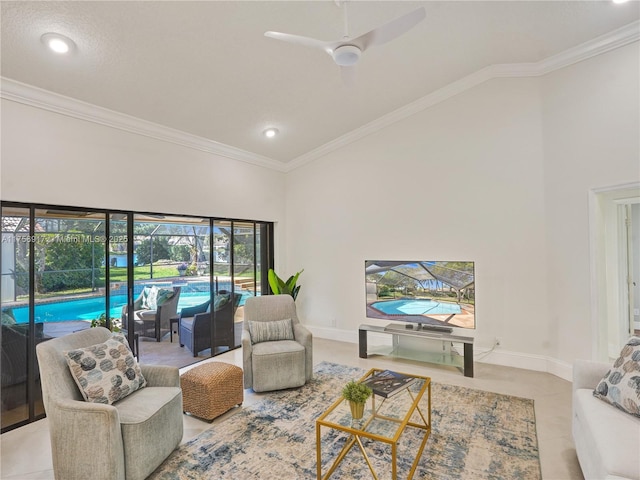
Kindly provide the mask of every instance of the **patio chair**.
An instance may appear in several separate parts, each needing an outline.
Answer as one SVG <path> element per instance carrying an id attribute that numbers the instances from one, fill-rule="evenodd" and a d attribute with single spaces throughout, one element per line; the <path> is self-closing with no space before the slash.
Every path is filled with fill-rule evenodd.
<path id="1" fill-rule="evenodd" d="M 182 397 L 178 368 L 158 365 L 139 365 L 147 385 L 111 404 L 90 402 L 85 400 L 72 374 L 64 352 L 95 346 L 114 338 L 108 329 L 101 327 L 84 330 L 37 344 L 36 351 L 41 373 L 43 399 L 50 433 L 54 475 L 56 479 L 75 480 L 85 479 L 100 480 L 142 480 L 148 477 L 180 443 L 183 435 Z"/>
<path id="2" fill-rule="evenodd" d="M 233 294 L 225 290 L 221 290 L 214 297 L 214 313 L 212 318 L 210 304 L 210 300 L 198 306 L 183 308 L 180 315 L 179 324 L 179 331 L 180 347 L 187 346 L 192 352 L 194 357 L 197 357 L 199 352 L 211 348 L 211 327 L 213 323 L 213 336 L 214 342 L 213 347 L 227 347 L 231 349 L 235 347 L 234 322 L 234 316 L 242 296 L 238 294 Z M 234 297 L 232 302 L 231 295 Z"/>
<path id="3" fill-rule="evenodd" d="M 145 307 L 145 297 L 153 296 L 152 289 L 157 287 L 145 287 L 145 288 L 134 302 L 134 314 L 135 332 L 141 336 L 155 338 L 157 342 L 160 342 L 163 336 L 170 331 L 170 319 L 176 316 L 178 303 L 181 291 L 181 287 L 173 287 L 173 291 L 163 288 L 157 289 L 156 295 L 157 301 L 155 308 Z M 128 324 L 127 305 L 122 308 L 122 323 L 125 330 Z"/>
<path id="4" fill-rule="evenodd" d="M 303 386 L 312 376 L 313 363 L 312 354 L 312 333 L 299 322 L 294 301 L 290 295 L 267 295 L 269 296 L 250 297 L 245 301 L 242 337 L 244 376 L 244 388 L 251 388 L 256 392 L 277 390 Z"/>

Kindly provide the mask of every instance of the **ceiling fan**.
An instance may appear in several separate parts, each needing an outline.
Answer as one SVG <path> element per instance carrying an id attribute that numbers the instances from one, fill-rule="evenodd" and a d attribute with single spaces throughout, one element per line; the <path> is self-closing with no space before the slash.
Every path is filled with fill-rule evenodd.
<path id="1" fill-rule="evenodd" d="M 423 6 L 355 38 L 350 37 L 348 31 L 347 2 L 335 0 L 337 5 L 344 3 L 345 36 L 340 40 L 334 41 L 324 41 L 298 35 L 269 31 L 265 32 L 265 36 L 275 39 L 308 47 L 322 49 L 332 57 L 335 63 L 341 67 L 352 67 L 357 63 L 364 51 L 373 46 L 384 44 L 399 37 L 411 29 L 424 19 L 426 14 Z"/>

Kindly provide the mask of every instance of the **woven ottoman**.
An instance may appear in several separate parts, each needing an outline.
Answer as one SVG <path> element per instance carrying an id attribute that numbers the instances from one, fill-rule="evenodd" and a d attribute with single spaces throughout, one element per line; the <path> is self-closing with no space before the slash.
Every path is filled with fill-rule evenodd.
<path id="1" fill-rule="evenodd" d="M 197 417 L 210 421 L 237 405 L 243 404 L 243 370 L 236 366 L 220 362 L 210 362 L 190 369 L 179 377 L 183 394 L 183 411 Z"/>

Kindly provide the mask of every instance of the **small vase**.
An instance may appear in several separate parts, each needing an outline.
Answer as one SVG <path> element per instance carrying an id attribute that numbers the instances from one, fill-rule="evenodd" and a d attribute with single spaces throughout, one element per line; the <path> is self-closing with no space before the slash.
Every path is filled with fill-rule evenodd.
<path id="1" fill-rule="evenodd" d="M 360 419 L 362 418 L 364 413 L 365 403 L 358 403 L 351 401 L 349 401 L 352 417 L 355 419 Z"/>

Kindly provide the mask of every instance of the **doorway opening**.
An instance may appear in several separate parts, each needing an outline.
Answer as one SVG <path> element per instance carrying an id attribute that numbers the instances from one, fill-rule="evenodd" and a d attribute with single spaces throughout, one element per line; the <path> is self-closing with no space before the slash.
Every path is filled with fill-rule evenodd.
<path id="1" fill-rule="evenodd" d="M 631 335 L 640 335 L 640 182 L 606 189 L 593 190 L 590 204 L 591 222 L 591 255 L 592 273 L 594 350 L 597 360 L 608 361 L 617 357 L 622 347 Z"/>

